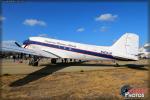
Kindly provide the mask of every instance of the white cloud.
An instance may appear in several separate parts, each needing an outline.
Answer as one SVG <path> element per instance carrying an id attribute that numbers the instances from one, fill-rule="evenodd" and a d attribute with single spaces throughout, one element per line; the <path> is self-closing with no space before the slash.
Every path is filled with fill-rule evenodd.
<path id="1" fill-rule="evenodd" d="M 79 28 L 78 27 L 77 32 L 82 32 L 86 30 L 83 28 Z"/>
<path id="2" fill-rule="evenodd" d="M 107 31 L 107 27 L 106 26 L 102 26 L 101 28 L 100 26 L 100 31 L 102 32 L 106 32 Z"/>
<path id="3" fill-rule="evenodd" d="M 4 16 L 0 16 L 0 21 L 2 21 L 6 19 Z"/>
<path id="4" fill-rule="evenodd" d="M 46 23 L 44 21 L 35 19 L 26 19 L 23 23 L 23 24 L 31 26 L 39 25 L 40 26 L 46 26 Z"/>
<path id="5" fill-rule="evenodd" d="M 112 21 L 116 20 L 117 17 L 118 19 L 118 15 L 113 15 L 109 13 L 105 13 L 107 14 L 102 14 L 94 19 L 97 21 Z"/>

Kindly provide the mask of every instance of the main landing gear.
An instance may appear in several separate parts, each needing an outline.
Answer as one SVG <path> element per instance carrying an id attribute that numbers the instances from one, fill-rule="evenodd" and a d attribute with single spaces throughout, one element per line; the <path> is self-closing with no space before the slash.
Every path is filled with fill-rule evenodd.
<path id="1" fill-rule="evenodd" d="M 58 59 L 53 59 L 55 58 L 51 59 L 51 63 L 54 64 L 56 64 Z M 65 58 L 61 60 L 63 64 L 64 63 L 67 63 L 69 61 L 67 60 L 69 59 Z"/>
<path id="2" fill-rule="evenodd" d="M 38 63 L 40 59 L 36 56 L 35 56 L 31 58 L 30 57 L 29 64 L 29 65 L 34 66 L 38 66 Z"/>
<path id="3" fill-rule="evenodd" d="M 61 63 L 70 63 L 77 62 L 81 62 L 83 61 L 79 60 L 67 58 L 57 59 L 59 58 L 52 58 L 51 61 L 52 64 Z"/>
<path id="4" fill-rule="evenodd" d="M 51 63 L 54 64 L 56 64 L 57 60 L 58 59 L 51 59 Z"/>

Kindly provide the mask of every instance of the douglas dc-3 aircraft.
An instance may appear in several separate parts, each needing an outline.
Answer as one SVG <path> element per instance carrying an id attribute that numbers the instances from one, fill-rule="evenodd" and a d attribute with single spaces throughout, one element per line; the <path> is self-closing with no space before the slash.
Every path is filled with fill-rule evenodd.
<path id="1" fill-rule="evenodd" d="M 67 41 L 60 40 L 42 37 L 31 37 L 27 40 L 24 42 L 22 47 L 17 47 L 13 45 L 10 43 L 6 43 L 3 45 L 2 46 L 2 51 L 7 52 L 16 52 L 34 55 L 36 56 L 45 57 L 51 58 L 51 63 L 57 63 L 57 60 L 60 59 L 67 59 L 74 60 L 72 59 L 87 60 L 113 60 L 111 59 L 118 60 L 124 60 L 129 61 L 138 60 L 139 39 L 139 36 L 133 33 L 127 33 L 125 34 L 111 46 L 100 46 L 84 44 Z"/>

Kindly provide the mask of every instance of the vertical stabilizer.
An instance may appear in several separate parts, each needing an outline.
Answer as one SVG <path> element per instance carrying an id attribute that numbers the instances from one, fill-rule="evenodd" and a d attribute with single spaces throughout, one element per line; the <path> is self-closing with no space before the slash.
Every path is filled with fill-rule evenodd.
<path id="1" fill-rule="evenodd" d="M 121 38 L 114 43 L 111 48 L 112 48 L 113 53 L 115 56 L 122 57 L 127 59 L 127 58 L 129 59 L 138 60 L 138 56 L 136 55 L 138 55 L 139 43 L 139 36 L 137 34 L 131 33 L 127 33 L 122 36 L 121 37 Z"/>

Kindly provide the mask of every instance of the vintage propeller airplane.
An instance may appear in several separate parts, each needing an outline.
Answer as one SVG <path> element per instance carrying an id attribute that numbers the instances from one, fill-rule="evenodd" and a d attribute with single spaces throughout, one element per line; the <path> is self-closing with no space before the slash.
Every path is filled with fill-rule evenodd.
<path id="1" fill-rule="evenodd" d="M 16 42 L 3 42 L 1 48 L 2 52 L 15 52 L 33 55 L 35 56 L 51 58 L 51 63 L 57 63 L 57 60 L 60 59 L 65 59 L 65 61 L 69 59 L 71 60 L 75 59 L 84 60 L 113 60 L 111 59 L 118 60 L 122 60 L 129 61 L 138 60 L 139 42 L 139 37 L 137 34 L 131 33 L 125 33 L 125 34 L 111 46 L 98 46 L 94 45 L 84 44 L 73 42 L 60 40 L 42 37 L 29 37 L 29 39 L 24 42 L 22 46 L 21 46 Z M 34 60 L 32 61 L 33 65 L 37 61 L 34 57 Z"/>

